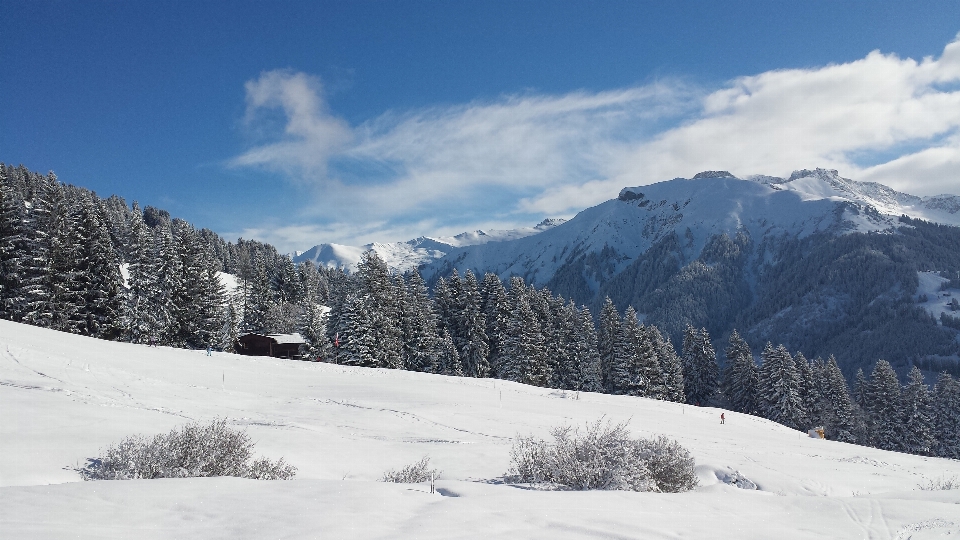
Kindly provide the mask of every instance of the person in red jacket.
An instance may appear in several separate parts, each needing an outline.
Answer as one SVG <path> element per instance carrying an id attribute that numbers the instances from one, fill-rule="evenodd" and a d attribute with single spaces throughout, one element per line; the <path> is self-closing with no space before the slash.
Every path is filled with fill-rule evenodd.
<path id="1" fill-rule="evenodd" d="M 720 417 L 721 421 L 721 424 L 724 424 L 725 422 L 725 414 L 723 413 L 722 412 Z"/>

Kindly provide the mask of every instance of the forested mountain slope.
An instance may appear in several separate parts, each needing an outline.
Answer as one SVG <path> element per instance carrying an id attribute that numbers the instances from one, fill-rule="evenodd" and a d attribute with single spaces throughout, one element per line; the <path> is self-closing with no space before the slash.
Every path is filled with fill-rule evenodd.
<path id="1" fill-rule="evenodd" d="M 960 265 L 960 196 L 916 197 L 881 186 L 841 178 L 834 170 L 799 170 L 789 178 L 759 177 L 741 180 L 725 172 L 709 171 L 690 179 L 676 179 L 638 188 L 624 188 L 618 198 L 585 210 L 566 223 L 532 237 L 457 250 L 421 270 L 428 282 L 455 270 L 493 271 L 503 279 L 515 275 L 596 310 L 606 295 L 622 308 L 630 305 L 677 340 L 686 324 L 706 328 L 718 339 L 736 327 L 756 346 L 770 340 L 813 355 L 837 354 L 848 377 L 859 367 L 885 357 L 904 371 L 910 362 L 935 362 L 938 368 L 954 366 L 958 351 L 957 332 L 918 307 L 918 271 L 934 271 L 955 277 Z"/>

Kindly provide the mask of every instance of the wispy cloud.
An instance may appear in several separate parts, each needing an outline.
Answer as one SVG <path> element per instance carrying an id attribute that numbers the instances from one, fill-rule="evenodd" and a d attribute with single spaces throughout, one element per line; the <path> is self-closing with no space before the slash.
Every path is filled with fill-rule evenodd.
<path id="1" fill-rule="evenodd" d="M 290 234 L 305 239 L 304 248 L 320 240 L 361 243 L 374 239 L 403 239 L 425 233 L 472 228 L 481 223 L 530 224 L 541 217 L 565 215 L 610 198 L 624 185 L 641 185 L 711 169 L 726 169 L 738 174 L 786 174 L 797 168 L 827 165 L 854 179 L 878 181 L 918 195 L 960 190 L 960 36 L 938 58 L 906 59 L 876 51 L 857 61 L 807 69 L 778 70 L 736 79 L 718 89 L 708 90 L 669 80 L 634 88 L 555 95 L 527 94 L 412 111 L 391 111 L 354 127 L 329 112 L 320 80 L 300 72 L 270 71 L 247 83 L 247 123 L 249 128 L 269 131 L 268 112 L 283 112 L 283 124 L 269 141 L 232 160 L 233 165 L 262 167 L 285 173 L 292 181 L 316 187 L 317 200 L 299 218 L 320 224 L 291 229 Z"/>

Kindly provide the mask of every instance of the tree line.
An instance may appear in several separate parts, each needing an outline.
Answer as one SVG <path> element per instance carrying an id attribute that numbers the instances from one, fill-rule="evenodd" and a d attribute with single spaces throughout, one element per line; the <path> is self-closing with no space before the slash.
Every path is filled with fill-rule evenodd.
<path id="1" fill-rule="evenodd" d="M 0 318 L 103 339 L 188 348 L 212 347 L 230 351 L 237 336 L 243 332 L 302 332 L 314 336 L 323 334 L 322 306 L 328 300 L 328 282 L 337 282 L 339 272 L 318 269 L 312 264 L 295 265 L 271 245 L 243 239 L 231 244 L 206 228 L 200 230 L 160 209 L 130 205 L 115 195 L 103 200 L 90 190 L 61 183 L 53 173 L 45 175 L 0 163 Z M 225 285 L 225 273 L 239 277 L 239 288 L 231 293 Z"/>
<path id="2" fill-rule="evenodd" d="M 459 376 L 500 378 L 537 386 L 576 391 L 592 391 L 722 407 L 766 418 L 795 429 L 823 428 L 828 439 L 917 454 L 960 459 L 960 382 L 943 372 L 931 391 L 916 366 L 902 387 L 890 363 L 880 359 L 869 378 L 859 371 L 852 391 L 834 358 L 809 360 L 800 352 L 791 355 L 785 346 L 767 343 L 757 364 L 749 344 L 734 330 L 730 335 L 722 367 L 707 329 L 685 328 L 680 353 L 656 326 L 644 323 L 631 305 L 622 315 L 608 296 L 595 323 L 589 309 L 554 295 L 547 289 L 528 286 L 520 277 L 512 277 L 507 288 L 492 272 L 479 279 L 469 270 L 461 277 L 456 270 L 437 281 L 432 298 L 416 270 L 401 276 L 392 275 L 384 262 L 372 251 L 365 253 L 342 296 L 333 295 L 325 360 L 347 365 L 401 369 Z"/>

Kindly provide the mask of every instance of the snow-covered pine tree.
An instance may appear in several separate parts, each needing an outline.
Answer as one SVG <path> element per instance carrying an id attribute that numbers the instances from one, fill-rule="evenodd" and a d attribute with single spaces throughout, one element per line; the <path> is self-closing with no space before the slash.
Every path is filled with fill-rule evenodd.
<path id="1" fill-rule="evenodd" d="M 903 410 L 902 445 L 903 451 L 913 454 L 929 456 L 936 442 L 934 435 L 934 422 L 931 396 L 922 374 L 917 366 L 913 366 L 908 376 L 908 381 L 902 392 Z"/>
<path id="2" fill-rule="evenodd" d="M 274 303 L 273 295 L 267 270 L 267 261 L 262 253 L 255 253 L 250 260 L 249 278 L 246 287 L 246 299 L 244 303 L 243 315 L 242 332 L 252 332 L 263 333 L 267 332 L 268 315 Z"/>
<path id="3" fill-rule="evenodd" d="M 849 393 L 846 381 L 834 357 L 831 354 L 823 368 L 823 385 L 820 394 L 821 402 L 819 406 L 821 413 L 821 418 L 827 438 L 843 442 L 853 443 L 857 442 L 858 422 L 858 413 Z"/>
<path id="4" fill-rule="evenodd" d="M 853 394 L 852 396 L 854 401 L 860 408 L 865 409 L 867 401 L 866 398 L 867 380 L 862 368 L 858 368 L 854 379 L 853 388 Z"/>
<path id="5" fill-rule="evenodd" d="M 424 372 L 436 372 L 438 368 L 438 359 L 440 340 L 437 328 L 437 319 L 433 309 L 433 305 L 428 296 L 427 288 L 418 271 L 414 270 L 408 275 L 401 314 L 403 339 L 402 361 L 405 369 Z"/>
<path id="6" fill-rule="evenodd" d="M 813 426 L 825 426 L 824 397 L 827 386 L 825 376 L 825 372 L 826 366 L 822 358 L 818 356 L 812 361 L 808 363 L 810 372 L 809 376 L 811 382 L 805 398 L 804 407 L 807 415 L 808 425 Z"/>
<path id="7" fill-rule="evenodd" d="M 18 295 L 21 285 L 21 260 L 27 255 L 22 247 L 24 239 L 24 205 L 17 192 L 9 184 L 5 167 L 0 166 L 0 318 L 11 320 L 15 320 L 18 312 L 17 306 L 20 302 Z"/>
<path id="8" fill-rule="evenodd" d="M 80 210 L 77 226 L 83 231 L 82 235 L 87 240 L 80 251 L 81 259 L 77 270 L 84 275 L 85 287 L 82 298 L 83 302 L 82 312 L 84 319 L 82 325 L 83 333 L 95 337 L 112 340 L 119 338 L 122 332 L 121 317 L 123 306 L 123 280 L 119 268 L 120 260 L 115 250 L 100 207 L 86 192 L 79 202 Z"/>
<path id="9" fill-rule="evenodd" d="M 813 426 L 816 422 L 811 419 L 817 416 L 817 408 L 819 401 L 816 388 L 818 383 L 814 377 L 814 371 L 809 362 L 802 352 L 798 351 L 793 357 L 797 376 L 798 391 L 801 399 L 803 413 L 799 421 L 799 426 L 806 427 Z"/>
<path id="10" fill-rule="evenodd" d="M 379 345 L 374 327 L 376 323 L 373 306 L 368 295 L 361 295 L 351 292 L 342 302 L 334 340 L 340 343 L 335 352 L 335 362 L 340 364 L 364 367 L 379 367 L 376 352 Z"/>
<path id="11" fill-rule="evenodd" d="M 154 277 L 152 250 L 152 235 L 143 220 L 142 212 L 135 200 L 128 226 L 129 232 L 127 249 L 128 283 L 122 319 L 122 325 L 124 329 L 124 340 L 134 343 L 147 344 L 157 325 L 156 316 L 151 302 Z"/>
<path id="12" fill-rule="evenodd" d="M 433 297 L 438 319 L 438 328 L 442 335 L 442 330 L 447 330 L 451 335 L 452 340 L 458 331 L 457 325 L 462 306 L 462 283 L 459 274 L 455 268 L 447 279 L 440 277 L 435 284 Z"/>
<path id="13" fill-rule="evenodd" d="M 527 288 L 526 296 L 536 319 L 544 352 L 545 368 L 545 378 L 542 386 L 549 387 L 555 387 L 555 372 L 559 369 L 558 362 L 558 351 L 562 345 L 555 338 L 555 328 L 551 306 L 552 295 L 547 288 L 538 290 L 530 284 Z"/>
<path id="14" fill-rule="evenodd" d="M 643 329 L 632 306 L 628 306 L 624 314 L 615 348 L 610 377 L 614 393 L 618 394 L 635 396 L 640 395 L 643 387 L 643 382 L 640 378 L 637 368 L 638 347 Z"/>
<path id="15" fill-rule="evenodd" d="M 613 373 L 613 367 L 615 363 L 615 357 L 616 345 L 620 335 L 621 320 L 617 309 L 608 295 L 604 300 L 600 315 L 598 335 L 598 350 L 601 361 L 602 382 L 606 393 L 615 393 L 615 383 Z"/>
<path id="16" fill-rule="evenodd" d="M 705 327 L 698 331 L 693 327 L 688 325 L 685 331 L 682 359 L 683 363 L 684 385 L 687 403 L 702 405 L 707 405 L 716 393 L 718 387 L 719 369 L 716 358 L 716 354 L 710 341 L 710 337 Z"/>
<path id="17" fill-rule="evenodd" d="M 506 292 L 498 276 L 493 273 L 486 273 L 481 286 L 482 308 L 484 314 L 486 326 L 486 333 L 489 345 L 488 361 L 490 365 L 490 376 L 497 377 L 503 377 L 501 367 L 501 350 L 507 322 L 509 318 L 509 310 Z"/>
<path id="18" fill-rule="evenodd" d="M 400 305 L 398 299 L 400 293 L 390 275 L 388 267 L 372 249 L 363 254 L 358 264 L 357 277 L 366 296 L 370 312 L 366 315 L 371 321 L 368 327 L 377 346 L 372 352 L 377 367 L 396 369 L 402 369 L 401 353 L 403 346 L 400 319 Z"/>
<path id="19" fill-rule="evenodd" d="M 553 313 L 555 338 L 561 343 L 556 349 L 558 355 L 557 368 L 553 374 L 553 380 L 550 386 L 572 390 L 578 390 L 582 383 L 582 370 L 579 364 L 581 358 L 579 354 L 578 331 L 578 315 L 576 307 L 572 301 L 565 304 L 560 296 L 550 302 Z"/>
<path id="20" fill-rule="evenodd" d="M 583 306 L 577 317 L 573 342 L 573 364 L 579 367 L 579 380 L 573 389 L 591 392 L 603 392 L 600 358 L 597 346 L 597 335 L 592 316 L 587 308 Z"/>
<path id="21" fill-rule="evenodd" d="M 656 326 L 649 326 L 648 330 L 664 377 L 664 400 L 682 403 L 686 398 L 684 387 L 684 378 L 682 362 L 669 339 L 665 338 Z"/>
<path id="22" fill-rule="evenodd" d="M 546 386 L 549 375 L 547 370 L 546 353 L 538 320 L 529 302 L 527 289 L 521 277 L 512 277 L 508 299 L 511 315 L 507 325 L 506 336 L 503 342 L 501 355 L 504 369 L 503 375 L 506 379 L 537 386 Z"/>
<path id="23" fill-rule="evenodd" d="M 727 362 L 722 384 L 723 393 L 733 410 L 749 414 L 757 414 L 757 368 L 750 347 L 734 328 L 730 336 L 725 353 Z"/>
<path id="24" fill-rule="evenodd" d="M 799 380 L 793 358 L 782 344 L 775 349 L 769 341 L 762 354 L 762 363 L 758 371 L 758 394 L 760 410 L 764 417 L 794 429 L 801 429 L 805 427 L 802 423 L 805 415 L 799 389 Z"/>
<path id="25" fill-rule="evenodd" d="M 938 377 L 934 390 L 933 408 L 934 424 L 934 434 L 937 440 L 934 451 L 937 456 L 954 459 L 960 459 L 960 382 L 944 371 Z"/>
<path id="26" fill-rule="evenodd" d="M 641 325 L 637 343 L 636 369 L 639 386 L 639 396 L 663 400 L 666 393 L 664 378 L 652 337 L 652 333 L 649 328 Z"/>
<path id="27" fill-rule="evenodd" d="M 299 287 L 303 294 L 301 303 L 314 303 L 326 306 L 329 301 L 329 287 L 326 276 L 320 272 L 312 261 L 307 260 L 301 262 L 297 267 L 298 279 L 300 283 Z"/>
<path id="28" fill-rule="evenodd" d="M 174 220 L 171 231 L 174 236 L 174 249 L 179 262 L 178 267 L 180 275 L 177 281 L 179 286 L 174 292 L 175 309 L 173 311 L 176 331 L 171 340 L 176 346 L 189 348 L 200 349 L 215 345 L 219 342 L 218 336 L 223 324 L 223 312 L 226 292 L 217 274 L 217 263 L 201 242 L 196 230 L 186 222 Z M 291 322 L 288 332 L 293 330 Z"/>
<path id="29" fill-rule="evenodd" d="M 444 329 L 440 340 L 438 365 L 440 374 L 460 377 L 464 376 L 462 365 L 459 355 L 452 338 L 447 329 Z"/>
<path id="30" fill-rule="evenodd" d="M 486 322 L 482 307 L 482 300 L 477 281 L 472 271 L 468 269 L 465 274 L 461 284 L 461 291 L 460 310 L 457 316 L 459 322 L 455 325 L 458 330 L 455 341 L 465 375 L 472 377 L 485 377 L 489 375 L 490 367 L 488 359 L 489 351 L 488 338 L 486 334 Z"/>
<path id="31" fill-rule="evenodd" d="M 868 415 L 870 431 L 870 445 L 886 450 L 903 451 L 901 434 L 903 419 L 901 388 L 896 374 L 889 362 L 881 359 L 877 363 L 865 388 L 865 408 Z"/>
<path id="32" fill-rule="evenodd" d="M 229 352 L 235 352 L 234 345 L 237 341 L 239 337 L 239 326 L 241 322 L 238 299 L 236 295 L 228 294 L 226 301 L 224 305 L 220 331 L 218 337 L 219 348 L 224 351 Z"/>
<path id="33" fill-rule="evenodd" d="M 79 334 L 86 334 L 85 293 L 88 287 L 89 275 L 85 273 L 87 236 L 89 231 L 79 223 L 82 216 L 82 203 L 78 200 L 74 188 L 65 188 L 61 190 L 64 196 L 51 207 L 52 226 L 49 231 L 49 266 L 47 274 L 47 282 L 50 293 L 49 300 L 45 311 L 49 321 L 49 327 L 61 331 Z"/>
<path id="34" fill-rule="evenodd" d="M 66 212 L 64 191 L 53 176 L 43 177 L 37 176 L 29 202 L 29 208 L 24 215 L 22 243 L 19 251 L 21 255 L 19 261 L 20 275 L 20 288 L 16 295 L 14 306 L 13 320 L 44 327 L 52 327 L 52 315 L 50 305 L 53 283 L 51 253 L 52 233 L 58 221 L 63 219 L 62 214 Z"/>

